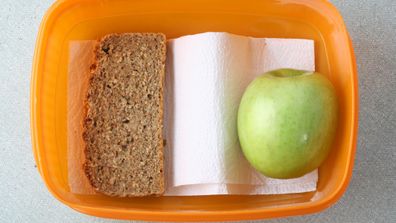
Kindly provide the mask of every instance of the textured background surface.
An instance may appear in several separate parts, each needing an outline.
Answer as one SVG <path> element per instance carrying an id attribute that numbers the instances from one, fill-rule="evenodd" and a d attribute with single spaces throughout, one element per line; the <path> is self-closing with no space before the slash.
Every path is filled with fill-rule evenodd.
<path id="1" fill-rule="evenodd" d="M 360 113 L 358 146 L 353 177 L 348 190 L 338 203 L 321 213 L 307 216 L 272 220 L 266 222 L 396 222 L 396 55 L 396 0 L 381 0 L 377 1 L 367 0 L 332 0 L 343 16 L 353 40 L 357 60 L 359 75 Z M 45 187 L 36 169 L 31 150 L 29 123 L 29 89 L 31 66 L 35 40 L 40 20 L 53 0 L 1 0 L 0 15 L 0 169 L 0 222 L 118 222 L 87 216 L 76 212 L 55 200 Z"/>

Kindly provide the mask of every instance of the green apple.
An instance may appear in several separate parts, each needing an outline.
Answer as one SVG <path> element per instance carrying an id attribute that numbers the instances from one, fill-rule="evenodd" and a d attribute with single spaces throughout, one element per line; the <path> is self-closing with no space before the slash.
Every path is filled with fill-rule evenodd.
<path id="1" fill-rule="evenodd" d="M 238 112 L 238 134 L 243 153 L 252 166 L 260 172 L 268 177 L 284 179 L 299 177 L 319 167 L 328 155 L 335 133 L 337 122 L 337 100 L 334 87 L 326 77 L 318 73 L 289 69 L 281 69 L 269 72 L 256 78 L 247 88 L 241 100 Z"/>

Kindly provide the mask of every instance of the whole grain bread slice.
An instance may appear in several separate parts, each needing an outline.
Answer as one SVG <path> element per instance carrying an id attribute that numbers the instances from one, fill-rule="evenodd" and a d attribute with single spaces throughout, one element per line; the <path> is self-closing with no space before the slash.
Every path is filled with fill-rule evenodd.
<path id="1" fill-rule="evenodd" d="M 98 191 L 107 195 L 124 197 L 129 196 L 161 195 L 164 191 L 163 154 L 163 88 L 166 52 L 166 44 L 165 35 L 158 33 L 126 33 L 124 34 L 111 34 L 104 37 L 98 42 L 95 52 L 95 64 L 91 65 L 92 73 L 89 85 L 86 101 L 87 112 L 84 122 L 84 132 L 83 136 L 86 146 L 85 150 L 86 160 L 84 167 L 85 172 L 92 186 Z"/>

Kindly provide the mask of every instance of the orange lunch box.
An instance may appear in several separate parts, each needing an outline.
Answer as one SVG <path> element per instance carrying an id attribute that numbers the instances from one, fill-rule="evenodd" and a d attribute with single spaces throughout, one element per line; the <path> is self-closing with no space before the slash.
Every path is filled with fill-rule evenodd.
<path id="1" fill-rule="evenodd" d="M 38 35 L 34 58 L 31 85 L 31 126 L 33 150 L 38 169 L 47 187 L 58 200 L 78 211 L 91 215 L 110 218 L 167 221 L 215 221 L 257 219 L 306 214 L 323 210 L 336 202 L 345 191 L 351 177 L 356 146 L 358 119 L 358 90 L 356 65 L 351 41 L 342 18 L 334 6 L 324 0 L 247 0 L 243 1 L 231 0 L 149 0 L 145 1 L 135 0 L 130 1 L 122 0 L 67 0 L 56 2 L 48 11 L 42 21 Z M 328 159 L 319 169 L 319 179 L 317 191 L 299 194 L 271 195 L 166 197 L 126 198 L 108 197 L 100 194 L 82 195 L 72 193 L 68 185 L 67 150 L 67 81 L 68 45 L 72 40 L 94 40 L 108 33 L 131 32 L 164 32 L 168 39 L 190 34 L 194 34 L 208 31 L 225 32 L 256 37 L 295 38 L 313 39 L 315 43 L 316 70 L 324 74 L 334 83 L 339 99 L 340 116 L 334 145 Z"/>

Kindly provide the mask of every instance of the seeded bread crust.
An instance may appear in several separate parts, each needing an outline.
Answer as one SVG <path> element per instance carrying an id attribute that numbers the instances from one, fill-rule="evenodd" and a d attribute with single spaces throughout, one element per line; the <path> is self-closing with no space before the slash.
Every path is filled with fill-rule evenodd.
<path id="1" fill-rule="evenodd" d="M 163 91 L 166 51 L 166 44 L 165 35 L 158 33 L 126 33 L 124 34 L 111 34 L 104 37 L 98 42 L 95 51 L 95 62 L 91 67 L 91 74 L 86 101 L 86 117 L 83 124 L 84 128 L 85 153 L 86 159 L 84 170 L 92 186 L 98 191 L 107 195 L 123 197 L 161 195 L 164 191 L 163 152 Z"/>

